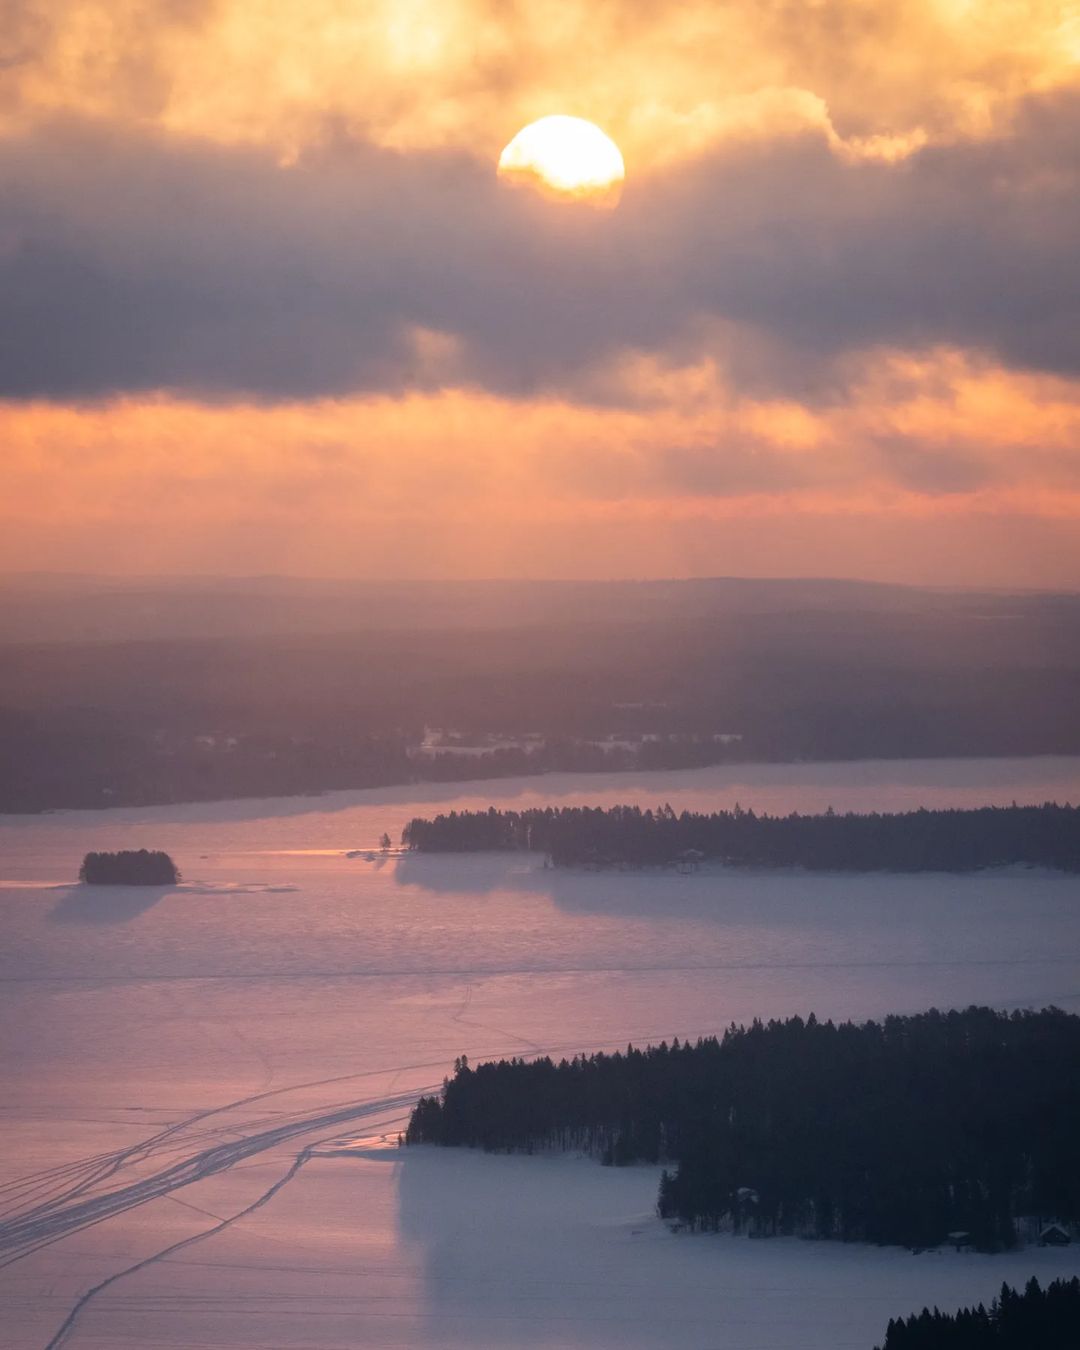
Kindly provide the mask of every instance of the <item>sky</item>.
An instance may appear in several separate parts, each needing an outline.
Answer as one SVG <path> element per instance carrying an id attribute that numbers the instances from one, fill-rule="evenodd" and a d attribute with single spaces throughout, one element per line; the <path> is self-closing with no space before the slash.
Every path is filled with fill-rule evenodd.
<path id="1" fill-rule="evenodd" d="M 948 585 L 1080 588 L 1080 4 L 1026 0 L 361 0 L 0 0 L 0 569 L 401 577 L 838 576 Z M 604 210 L 523 190 L 496 176 L 499 152 L 524 125 L 553 112 L 591 119 L 617 142 L 627 165 L 621 201 Z"/>

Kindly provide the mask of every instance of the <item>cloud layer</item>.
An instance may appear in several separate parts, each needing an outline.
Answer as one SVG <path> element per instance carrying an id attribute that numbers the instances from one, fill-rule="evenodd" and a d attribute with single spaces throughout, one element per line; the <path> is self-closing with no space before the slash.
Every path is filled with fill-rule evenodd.
<path id="1" fill-rule="evenodd" d="M 883 150 L 871 140 L 980 134 L 1008 113 L 1016 99 L 1074 83 L 1080 54 L 1080 19 L 1069 0 L 749 0 L 721 5 L 711 0 L 521 0 L 261 0 L 256 7 L 247 0 L 4 0 L 5 101 L 0 108 L 10 125 L 59 110 L 155 125 L 221 142 L 263 144 L 288 153 L 318 138 L 327 121 L 345 127 L 359 139 L 400 148 L 472 147 L 489 159 L 522 124 L 554 109 L 590 116 L 610 129 L 636 166 L 695 154 L 732 133 L 776 131 L 792 120 L 826 123 L 857 152 Z"/>
<path id="2" fill-rule="evenodd" d="M 839 158 L 818 133 L 739 145 L 631 180 L 619 211 L 606 216 L 516 194 L 494 178 L 491 165 L 454 151 L 393 152 L 339 138 L 284 168 L 265 153 L 81 123 L 54 123 L 0 142 L 0 170 L 6 189 L 0 209 L 0 394 L 7 397 L 93 397 L 164 388 L 202 396 L 286 398 L 464 383 L 503 393 L 575 392 L 579 397 L 635 397 L 602 381 L 605 366 L 629 352 L 706 352 L 753 389 L 830 397 L 844 378 L 836 359 L 869 347 L 964 346 L 1018 367 L 1073 374 L 1080 365 L 1080 274 L 1073 263 L 1080 230 L 1080 95 L 1058 94 L 1025 103 L 1006 135 L 920 151 L 901 165 Z"/>

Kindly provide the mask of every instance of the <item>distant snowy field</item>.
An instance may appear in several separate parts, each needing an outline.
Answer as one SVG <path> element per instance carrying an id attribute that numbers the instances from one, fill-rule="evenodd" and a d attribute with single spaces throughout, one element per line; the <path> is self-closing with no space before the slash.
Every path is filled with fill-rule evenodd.
<path id="1" fill-rule="evenodd" d="M 416 814 L 465 807 L 632 801 L 694 809 L 878 809 L 1080 799 L 1080 759 L 747 766 L 652 775 L 564 776 L 329 795 L 325 797 L 0 818 L 0 1240 L 0 1257 L 30 1253 L 0 1271 L 0 1342 L 44 1349 L 85 1290 L 168 1247 L 212 1230 L 265 1195 L 310 1145 L 310 1160 L 257 1210 L 109 1285 L 85 1305 L 64 1344 L 86 1348 L 345 1347 L 693 1347 L 697 1350 L 871 1350 L 891 1315 L 991 1297 L 1002 1281 L 1080 1271 L 1080 1253 L 1032 1251 L 1000 1257 L 929 1255 L 803 1242 L 673 1237 L 652 1217 L 656 1170 L 613 1171 L 579 1159 L 507 1158 L 372 1146 L 401 1126 L 414 1093 L 436 1087 L 456 1055 L 560 1053 L 720 1031 L 731 1021 L 798 1013 L 860 1017 L 971 1003 L 1080 1008 L 1080 886 L 1075 879 L 1034 871 L 971 876 L 593 875 L 543 871 L 536 860 L 510 856 L 348 859 Z M 131 891 L 66 886 L 89 848 L 165 847 L 185 872 L 181 888 Z"/>

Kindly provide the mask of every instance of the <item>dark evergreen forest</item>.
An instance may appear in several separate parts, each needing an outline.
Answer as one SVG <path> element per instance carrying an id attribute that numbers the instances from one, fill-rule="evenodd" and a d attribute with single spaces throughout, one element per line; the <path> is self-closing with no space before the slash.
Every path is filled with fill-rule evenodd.
<path id="1" fill-rule="evenodd" d="M 897 814 L 836 814 L 772 816 L 738 808 L 707 814 L 673 811 L 669 804 L 652 811 L 635 806 L 535 808 L 521 811 L 456 812 L 408 822 L 401 842 L 418 851 L 447 852 L 525 850 L 548 854 L 555 865 L 692 867 L 702 859 L 742 866 L 799 866 L 815 870 L 962 871 L 1023 863 L 1080 872 L 1080 807 L 1048 803 L 1041 806 L 982 807 L 977 809 L 919 810 Z"/>
<path id="2" fill-rule="evenodd" d="M 1004 1285 L 988 1311 L 982 1304 L 950 1314 L 924 1308 L 921 1314 L 890 1321 L 882 1350 L 1074 1350 L 1080 1343 L 1080 1279 L 1056 1280 L 1043 1289 L 1033 1277 L 1022 1294 Z"/>
<path id="3" fill-rule="evenodd" d="M 693 1230 L 732 1228 L 761 1235 L 787 1233 L 928 1248 L 960 1231 L 981 1251 L 1015 1246 L 1014 1218 L 1045 1215 L 1073 1224 L 1080 1214 L 1080 1018 L 1055 1009 L 1007 1014 L 974 1007 L 860 1024 L 796 1018 L 731 1028 L 721 1037 L 560 1061 L 512 1059 L 471 1067 L 461 1058 L 439 1096 L 421 1098 L 410 1119 L 405 1141 L 527 1152 L 547 1148 L 583 1150 L 610 1164 L 672 1162 L 663 1174 L 658 1202 L 661 1215 Z"/>
<path id="4" fill-rule="evenodd" d="M 180 879 L 180 873 L 170 856 L 162 851 L 141 849 L 112 852 L 91 852 L 86 854 L 80 868 L 79 879 L 88 884 L 130 885 L 172 885 Z"/>

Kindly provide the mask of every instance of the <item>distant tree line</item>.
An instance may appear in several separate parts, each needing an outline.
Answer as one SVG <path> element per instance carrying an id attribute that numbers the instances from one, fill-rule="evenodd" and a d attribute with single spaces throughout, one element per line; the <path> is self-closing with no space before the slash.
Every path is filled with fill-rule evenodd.
<path id="1" fill-rule="evenodd" d="M 288 717 L 268 714 L 266 727 L 202 736 L 194 728 L 141 725 L 133 712 L 129 720 L 78 709 L 49 719 L 0 707 L 0 811 L 30 811 L 312 793 L 424 782 L 464 781 L 559 772 L 603 772 L 695 767 L 737 758 L 737 749 L 702 738 L 673 736 L 631 747 L 607 747 L 584 738 L 556 735 L 529 747 L 502 747 L 476 754 L 447 753 L 421 758 L 414 753 L 422 735 L 421 728 L 381 730 L 370 734 L 345 722 L 290 731 Z"/>
<path id="2" fill-rule="evenodd" d="M 30 811 L 276 795 L 541 772 L 670 768 L 723 763 L 1080 754 L 1080 596 L 962 595 L 822 583 L 685 583 L 546 586 L 439 586 L 405 601 L 400 589 L 373 588 L 361 604 L 333 595 L 215 594 L 216 584 L 154 594 L 137 589 L 115 598 L 72 591 L 57 610 L 42 592 L 0 588 L 0 692 L 0 811 Z M 414 753 L 432 725 L 505 742 L 533 733 L 544 742 L 502 746 L 486 755 L 421 758 Z M 50 611 L 49 640 L 13 641 L 15 633 L 38 631 Z"/>
<path id="3" fill-rule="evenodd" d="M 979 1251 L 1014 1246 L 1018 1216 L 1052 1216 L 1068 1224 L 1080 1218 L 1080 1018 L 1055 1009 L 1009 1014 L 972 1008 L 854 1024 L 796 1018 L 729 1028 L 724 1037 L 552 1061 L 515 1059 L 471 1067 L 463 1057 L 439 1096 L 422 1097 L 411 1116 L 405 1142 L 471 1146 L 496 1151 L 583 1150 L 614 1166 L 640 1161 L 676 1163 L 662 1174 L 658 1204 L 661 1215 L 698 1231 L 726 1228 L 763 1235 L 787 1233 L 928 1248 L 959 1232 Z"/>
<path id="4" fill-rule="evenodd" d="M 1015 864 L 1039 865 L 1070 871 L 1080 871 L 1080 807 L 1048 803 L 1041 806 L 984 807 L 976 809 L 918 810 L 900 814 L 866 813 L 771 816 L 737 807 L 708 814 L 674 811 L 669 804 L 654 810 L 634 806 L 533 808 L 522 811 L 466 811 L 410 820 L 402 833 L 402 844 L 420 851 L 525 850 L 549 854 L 555 865 L 596 866 L 691 866 L 701 858 L 741 866 L 798 866 L 819 870 L 960 871 Z"/>
<path id="5" fill-rule="evenodd" d="M 1074 1350 L 1080 1343 L 1080 1279 L 1058 1279 L 1042 1289 L 1033 1276 L 1022 1294 L 1004 1284 L 988 1311 L 982 1304 L 950 1314 L 924 1308 L 921 1314 L 890 1321 L 882 1350 Z"/>
<path id="6" fill-rule="evenodd" d="M 86 854 L 79 871 L 79 881 L 91 884 L 129 885 L 174 885 L 180 878 L 179 870 L 170 856 L 162 851 L 141 849 L 112 852 L 90 852 Z"/>

